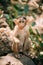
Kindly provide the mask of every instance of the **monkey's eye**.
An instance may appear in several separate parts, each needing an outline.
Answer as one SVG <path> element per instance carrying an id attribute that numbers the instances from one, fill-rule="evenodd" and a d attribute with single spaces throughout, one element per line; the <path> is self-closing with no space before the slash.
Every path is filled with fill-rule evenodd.
<path id="1" fill-rule="evenodd" d="M 20 21 L 23 23 L 24 23 L 24 21 Z"/>
<path id="2" fill-rule="evenodd" d="M 19 21 L 19 23 L 24 23 L 24 21 Z"/>
<path id="3" fill-rule="evenodd" d="M 18 22 L 21 23 L 21 21 Z"/>

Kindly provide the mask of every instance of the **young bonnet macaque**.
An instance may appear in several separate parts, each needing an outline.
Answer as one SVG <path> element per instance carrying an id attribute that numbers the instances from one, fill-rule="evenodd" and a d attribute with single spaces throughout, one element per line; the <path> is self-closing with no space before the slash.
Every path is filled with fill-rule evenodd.
<path id="1" fill-rule="evenodd" d="M 16 40 L 12 47 L 12 49 L 14 52 L 17 58 L 19 56 L 19 52 L 25 53 L 28 49 L 31 44 L 29 42 L 29 38 L 28 40 L 29 34 L 29 28 L 30 22 L 31 24 L 34 19 L 31 15 L 30 18 L 28 15 L 27 18 L 23 16 L 24 17 L 20 17 L 16 19 L 14 19 L 14 23 L 16 24 L 14 30 L 13 29 L 14 36 L 19 40 L 18 44 Z"/>

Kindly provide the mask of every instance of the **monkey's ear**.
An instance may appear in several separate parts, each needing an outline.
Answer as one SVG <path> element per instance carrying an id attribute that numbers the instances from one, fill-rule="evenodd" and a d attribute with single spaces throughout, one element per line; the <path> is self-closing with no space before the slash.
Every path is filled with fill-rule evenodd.
<path id="1" fill-rule="evenodd" d="M 13 21 L 17 26 L 18 22 L 18 19 L 13 19 Z"/>

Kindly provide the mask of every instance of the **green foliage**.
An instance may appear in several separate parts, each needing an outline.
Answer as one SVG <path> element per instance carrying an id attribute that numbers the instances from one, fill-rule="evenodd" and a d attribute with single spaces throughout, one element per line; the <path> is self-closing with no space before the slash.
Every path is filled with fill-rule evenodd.
<path id="1" fill-rule="evenodd" d="M 12 19 L 8 14 L 4 14 L 4 16 L 7 20 L 7 22 L 12 30 L 14 27 L 14 25 Z"/>
<path id="2" fill-rule="evenodd" d="M 39 34 L 38 30 L 36 30 L 36 35 L 30 26 L 29 33 L 30 31 L 30 38 L 33 44 L 34 46 L 35 44 L 34 48 L 37 52 L 37 57 L 41 59 L 42 57 L 43 59 L 43 55 L 40 54 L 41 51 L 43 51 L 43 35 Z"/>
<path id="3" fill-rule="evenodd" d="M 35 26 L 36 23 L 34 22 L 30 25 Z"/>

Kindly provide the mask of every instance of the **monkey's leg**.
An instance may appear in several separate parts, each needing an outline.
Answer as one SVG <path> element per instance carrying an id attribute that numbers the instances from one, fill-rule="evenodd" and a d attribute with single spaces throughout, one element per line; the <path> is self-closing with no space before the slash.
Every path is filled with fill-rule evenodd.
<path id="1" fill-rule="evenodd" d="M 31 41 L 27 38 L 25 41 L 24 45 L 23 50 L 24 55 L 29 56 L 28 54 L 31 46 Z"/>

